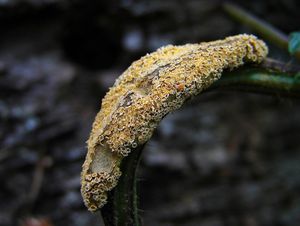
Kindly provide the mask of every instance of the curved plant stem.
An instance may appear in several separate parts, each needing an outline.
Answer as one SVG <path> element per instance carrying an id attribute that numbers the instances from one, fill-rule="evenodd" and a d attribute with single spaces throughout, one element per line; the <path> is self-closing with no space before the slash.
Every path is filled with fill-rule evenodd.
<path id="1" fill-rule="evenodd" d="M 127 157 L 122 161 L 121 169 L 122 175 L 119 181 L 117 186 L 108 194 L 108 202 L 101 210 L 102 217 L 106 226 L 140 226 L 138 211 L 137 189 L 136 182 L 137 177 L 136 173 L 138 166 L 143 147 L 143 146 L 136 149 Z"/>
<path id="2" fill-rule="evenodd" d="M 232 18 L 243 24 L 251 28 L 265 39 L 269 41 L 275 45 L 285 50 L 289 49 L 288 48 L 288 45 L 289 39 L 287 35 L 270 24 L 253 15 L 245 10 L 241 8 L 236 5 L 229 3 L 224 3 L 223 6 L 224 11 L 229 14 Z M 299 61 L 300 59 L 300 51 L 297 51 L 294 55 Z"/>
<path id="3" fill-rule="evenodd" d="M 274 94 L 283 94 L 283 95 L 300 97 L 300 78 L 296 74 L 296 69 L 286 65 L 275 61 L 270 60 L 256 67 L 243 67 L 234 71 L 224 73 L 221 79 L 211 86 L 210 90 L 222 88 L 227 88 L 246 91 Z M 102 215 L 106 226 L 141 226 L 138 213 L 136 182 L 136 173 L 143 147 L 140 147 L 135 150 L 127 157 L 123 161 L 121 167 L 122 175 L 117 185 L 108 195 L 108 202 L 101 210 Z"/>
<path id="4" fill-rule="evenodd" d="M 232 90 L 249 91 L 257 93 L 260 93 L 277 95 L 277 94 L 286 96 L 295 97 L 300 97 L 300 77 L 290 75 L 286 73 L 282 72 L 272 72 L 267 69 L 257 68 L 244 67 L 235 71 L 224 73 L 221 79 L 212 85 L 210 90 L 218 88 L 224 88 Z"/>

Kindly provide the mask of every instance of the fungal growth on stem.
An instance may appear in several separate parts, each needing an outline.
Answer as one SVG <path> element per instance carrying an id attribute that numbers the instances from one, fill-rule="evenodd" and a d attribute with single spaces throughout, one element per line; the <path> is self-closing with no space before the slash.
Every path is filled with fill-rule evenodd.
<path id="1" fill-rule="evenodd" d="M 90 211 L 95 211 L 103 206 L 107 201 L 107 192 L 113 189 L 117 184 L 118 180 L 121 175 L 120 166 L 122 159 L 150 139 L 154 130 L 165 115 L 181 107 L 186 100 L 200 93 L 221 77 L 223 69 L 233 69 L 247 63 L 260 63 L 267 55 L 268 49 L 264 42 L 251 35 L 244 35 L 231 36 L 223 40 L 178 46 L 165 46 L 152 53 L 147 55 L 136 61 L 118 78 L 102 101 L 101 109 L 95 119 L 88 143 L 88 151 L 82 168 L 81 181 L 81 191 L 85 204 Z"/>

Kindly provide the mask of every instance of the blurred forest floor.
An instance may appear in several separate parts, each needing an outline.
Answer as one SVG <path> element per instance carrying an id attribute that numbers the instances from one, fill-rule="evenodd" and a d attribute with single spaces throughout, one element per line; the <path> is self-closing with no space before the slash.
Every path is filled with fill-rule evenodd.
<path id="1" fill-rule="evenodd" d="M 0 0 L 0 180 L 0 225 L 7 226 L 15 225 L 30 226 L 36 225 L 29 217 L 43 218 L 39 225 L 69 226 L 101 225 L 101 217 L 89 213 L 84 206 L 80 194 L 80 173 L 86 150 L 85 144 L 95 115 L 100 107 L 100 100 L 114 81 L 133 61 L 163 45 L 191 43 L 212 40 L 239 33 L 253 33 L 249 29 L 234 22 L 220 9 L 220 1 L 209 0 L 163 1 L 89 1 L 27 0 Z M 144 150 L 139 176 L 140 206 L 144 224 L 158 226 L 175 225 L 194 226 L 298 226 L 300 221 L 300 115 L 299 100 L 244 93 L 219 91 L 204 94 L 186 105 L 182 110 L 171 114 L 165 118 Z M 295 0 L 256 1 L 235 2 L 241 6 L 287 33 L 299 29 L 299 2 Z M 274 58 L 288 62 L 290 57 L 271 45 L 270 55 Z"/>

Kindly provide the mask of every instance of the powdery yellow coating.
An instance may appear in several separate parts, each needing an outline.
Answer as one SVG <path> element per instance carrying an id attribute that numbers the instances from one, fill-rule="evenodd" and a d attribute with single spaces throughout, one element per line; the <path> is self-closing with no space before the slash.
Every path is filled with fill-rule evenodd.
<path id="1" fill-rule="evenodd" d="M 222 71 L 227 68 L 232 69 L 249 62 L 259 63 L 266 57 L 268 49 L 264 42 L 251 35 L 237 35 L 221 40 L 196 44 L 188 44 L 181 46 L 174 46 L 170 45 L 159 49 L 155 52 L 149 54 L 134 62 L 116 81 L 104 98 L 102 102 L 101 110 L 96 117 L 88 142 L 88 152 L 84 163 L 81 177 L 82 186 L 81 191 L 85 204 L 90 211 L 95 211 L 103 206 L 107 200 L 107 192 L 116 186 L 118 179 L 121 175 L 119 166 L 123 158 L 137 147 L 143 144 L 151 137 L 154 130 L 165 115 L 181 106 L 187 99 L 196 95 L 208 87 L 221 76 Z"/>

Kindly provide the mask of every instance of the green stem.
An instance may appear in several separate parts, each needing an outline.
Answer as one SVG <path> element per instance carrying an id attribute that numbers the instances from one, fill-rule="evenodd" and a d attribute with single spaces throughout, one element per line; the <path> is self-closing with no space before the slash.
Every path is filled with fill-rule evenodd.
<path id="1" fill-rule="evenodd" d="M 296 76 L 292 76 L 287 73 L 279 72 L 271 72 L 267 69 L 263 68 L 256 68 L 244 67 L 237 70 L 229 72 L 224 73 L 220 80 L 219 80 L 210 87 L 210 90 L 224 88 L 234 90 L 248 91 L 257 93 L 278 94 L 286 96 L 295 97 L 300 97 L 300 78 Z"/>
<path id="2" fill-rule="evenodd" d="M 224 11 L 230 15 L 233 18 L 239 22 L 248 26 L 260 35 L 266 40 L 268 40 L 275 45 L 285 50 L 288 50 L 288 45 L 289 39 L 287 35 L 281 31 L 270 24 L 262 20 L 243 9 L 233 4 L 229 3 L 224 3 L 223 6 Z M 299 61 L 300 59 L 300 51 L 297 51 L 294 55 Z"/>
<path id="3" fill-rule="evenodd" d="M 210 90 L 222 88 L 227 88 L 248 91 L 276 94 L 281 94 L 289 96 L 295 96 L 300 97 L 300 79 L 295 72 L 295 68 L 273 60 L 269 60 L 256 67 L 245 66 L 234 71 L 226 72 L 222 75 L 221 79 L 211 86 Z M 136 173 L 143 147 L 139 147 L 123 160 L 121 167 L 122 175 L 117 185 L 108 195 L 108 203 L 100 210 L 106 226 L 139 226 L 141 225 L 139 220 L 137 199 L 136 180 Z M 291 75 L 291 72 L 297 75 Z"/>
<path id="4" fill-rule="evenodd" d="M 122 176 L 121 176 L 117 186 L 108 194 L 108 202 L 101 210 L 102 217 L 106 226 L 140 226 L 138 211 L 137 191 L 136 180 L 137 178 L 136 173 L 138 166 L 143 147 L 139 147 L 132 152 L 129 157 L 124 158 L 122 162 L 121 167 Z"/>

